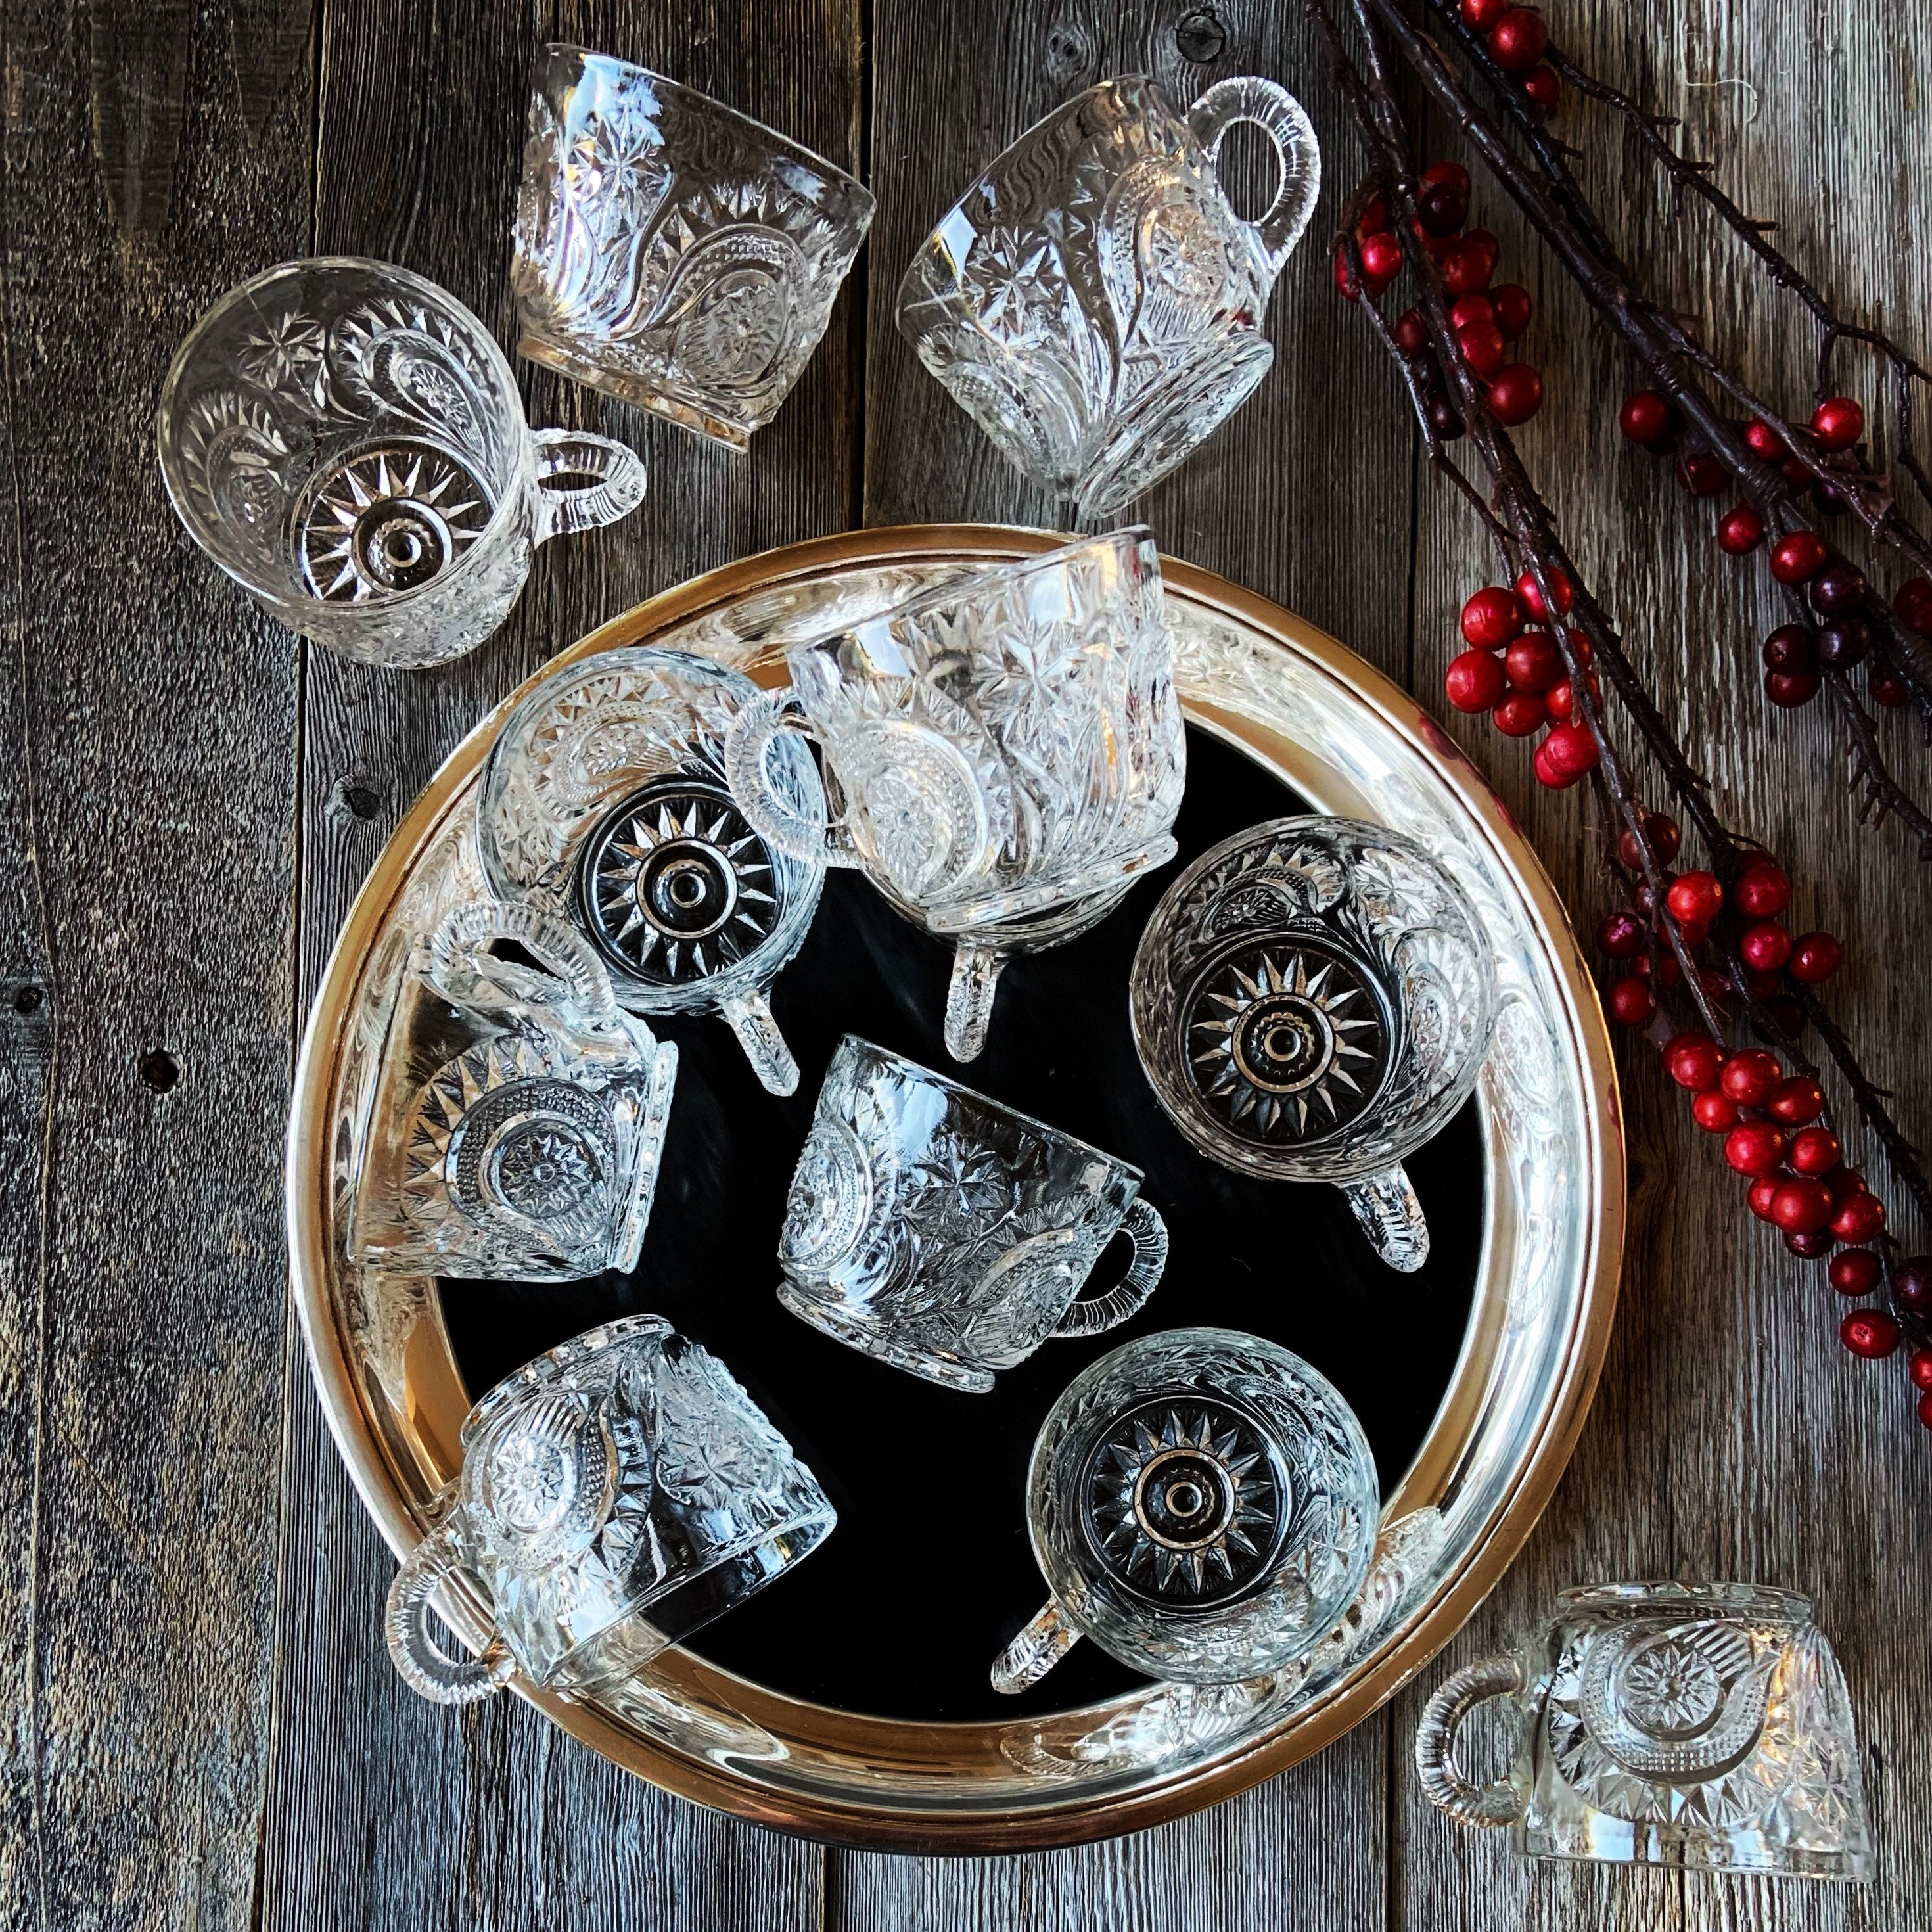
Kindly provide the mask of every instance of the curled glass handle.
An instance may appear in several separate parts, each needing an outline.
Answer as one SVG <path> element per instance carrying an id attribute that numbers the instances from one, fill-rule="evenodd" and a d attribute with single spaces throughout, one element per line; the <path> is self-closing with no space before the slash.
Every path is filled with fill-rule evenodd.
<path id="1" fill-rule="evenodd" d="M 986 1046 L 998 983 L 1006 956 L 1003 951 L 963 939 L 956 946 L 946 998 L 944 1031 L 946 1048 L 955 1061 L 964 1062 L 976 1058 Z"/>
<path id="2" fill-rule="evenodd" d="M 1466 1778 L 1454 1762 L 1454 1733 L 1474 1706 L 1491 1698 L 1518 1695 L 1525 1686 L 1522 1665 L 1514 1656 L 1498 1654 L 1456 1672 L 1429 1699 L 1418 1729 L 1414 1749 L 1422 1790 L 1432 1803 L 1460 1824 L 1491 1827 L 1515 1822 L 1522 1814 L 1522 1796 L 1508 1777 L 1478 1786 Z"/>
<path id="3" fill-rule="evenodd" d="M 761 692 L 741 707 L 727 732 L 722 753 L 727 784 L 746 820 L 769 845 L 802 862 L 855 868 L 862 862 L 845 827 L 814 812 L 795 788 L 774 784 L 770 754 L 780 734 L 790 730 L 812 738 L 816 735 L 810 721 L 798 710 L 790 689 L 782 688 Z"/>
<path id="4" fill-rule="evenodd" d="M 1272 202 L 1261 215 L 1243 224 L 1256 238 L 1266 264 L 1270 286 L 1304 234 L 1316 204 L 1321 178 L 1319 148 L 1308 115 L 1293 95 L 1271 80 L 1252 76 L 1229 77 L 1210 87 L 1187 111 L 1190 126 L 1211 160 L 1218 160 L 1220 144 L 1229 127 L 1244 122 L 1260 128 L 1274 147 L 1280 168 L 1280 180 Z"/>
<path id="5" fill-rule="evenodd" d="M 523 902 L 474 902 L 454 908 L 437 928 L 429 943 L 430 977 L 438 990 L 458 1003 L 474 1000 L 486 988 L 498 996 L 554 1008 L 560 992 L 568 998 L 576 1016 L 593 1024 L 610 1024 L 617 1016 L 616 1003 L 608 971 L 577 931 L 556 914 Z M 545 976 L 490 956 L 484 949 L 497 939 L 514 943 L 533 956 L 547 970 Z M 548 988 L 538 983 L 546 976 L 555 982 Z"/>
<path id="6" fill-rule="evenodd" d="M 795 1092 L 800 1083 L 800 1070 L 776 1022 L 764 992 L 756 988 L 723 1001 L 719 1009 L 722 1016 L 730 1025 L 762 1085 L 770 1093 L 786 1096 Z"/>
<path id="7" fill-rule="evenodd" d="M 1016 1695 L 1043 1678 L 1080 1639 L 1080 1633 L 1066 1622 L 1055 1600 L 1051 1599 L 1010 1643 L 992 1665 L 990 1675 L 992 1688 L 1000 1694 Z"/>
<path id="8" fill-rule="evenodd" d="M 537 477 L 535 539 L 539 544 L 558 534 L 573 534 L 613 524 L 638 508 L 646 493 L 648 476 L 644 461 L 628 446 L 616 440 L 586 432 L 550 428 L 532 433 Z M 565 487 L 558 480 L 578 479 Z"/>
<path id="9" fill-rule="evenodd" d="M 409 1687 L 431 1702 L 452 1705 L 478 1701 L 495 1694 L 514 1672 L 514 1661 L 500 1639 L 494 1635 L 474 1658 L 452 1653 L 439 1642 L 429 1622 L 436 1592 L 464 1565 L 452 1528 L 446 1522 L 425 1537 L 398 1569 L 388 1594 L 385 1618 L 386 1641 L 396 1669 Z"/>
<path id="10" fill-rule="evenodd" d="M 1161 1280 L 1168 1252 L 1169 1235 L 1162 1216 L 1145 1199 L 1137 1198 L 1130 1205 L 1121 1227 L 1133 1244 L 1134 1257 L 1126 1275 L 1118 1286 L 1101 1295 L 1077 1300 L 1070 1305 L 1052 1334 L 1056 1339 L 1106 1332 L 1127 1320 L 1143 1306 Z"/>
<path id="11" fill-rule="evenodd" d="M 1403 1168 L 1399 1164 L 1361 1180 L 1340 1184 L 1362 1230 L 1385 1264 L 1400 1272 L 1413 1273 L 1425 1264 L 1430 1251 L 1430 1236 L 1424 1210 Z"/>

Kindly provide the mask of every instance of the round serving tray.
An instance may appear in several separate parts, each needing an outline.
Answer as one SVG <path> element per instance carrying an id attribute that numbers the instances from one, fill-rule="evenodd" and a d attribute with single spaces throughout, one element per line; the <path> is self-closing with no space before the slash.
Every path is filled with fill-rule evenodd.
<path id="1" fill-rule="evenodd" d="M 1456 1296 L 1433 1412 L 1394 1430 L 1406 1462 L 1392 1469 L 1371 1418 L 1385 1490 L 1381 1559 L 1367 1599 L 1306 1663 L 1282 1675 L 1220 1688 L 1130 1683 L 1096 1653 L 1005 1712 L 947 1722 L 915 1708 L 884 1716 L 805 1694 L 795 1658 L 760 1671 L 756 1644 L 784 1630 L 786 1580 L 714 1629 L 741 1640 L 672 1652 L 620 1690 L 581 1703 L 515 1688 L 574 1736 L 668 1790 L 770 1825 L 860 1845 L 921 1851 L 1036 1849 L 1137 1829 L 1215 1803 L 1286 1768 L 1360 1720 L 1423 1666 L 1496 1582 L 1544 1506 L 1580 1428 L 1607 1341 L 1621 1253 L 1625 1182 L 1615 1077 L 1598 1000 L 1552 887 L 1498 799 L 1414 700 L 1332 639 L 1213 574 L 1162 560 L 1180 692 L 1202 768 L 1248 772 L 1265 813 L 1309 808 L 1389 823 L 1424 840 L 1472 893 L 1496 946 L 1501 998 L 1496 1042 L 1472 1111 L 1444 1136 L 1432 1184 L 1417 1178 L 1433 1219 L 1442 1202 Z M 350 912 L 318 994 L 298 1069 L 290 1142 L 288 1200 L 293 1288 L 323 1408 L 364 1503 L 398 1554 L 414 1546 L 460 1460 L 458 1432 L 472 1397 L 458 1360 L 500 1373 L 488 1346 L 466 1342 L 438 1282 L 367 1271 L 346 1259 L 342 1232 L 375 1092 L 376 1063 L 410 936 L 456 898 L 482 895 L 470 811 L 483 759 L 519 691 L 459 746 L 390 839 Z M 1036 553 L 1064 540 L 1045 532 L 981 526 L 915 526 L 849 533 L 752 557 L 668 591 L 600 628 L 545 668 L 640 641 L 703 651 L 781 683 L 783 643 L 804 624 L 827 629 L 980 563 Z M 848 1552 L 860 1562 L 836 1628 L 797 1636 L 863 1659 L 873 1632 L 944 1622 L 899 1580 L 890 1538 Z M 1340 1203 L 1328 1190 L 1278 1186 L 1262 1197 L 1284 1256 Z M 1409 1279 L 1389 1275 L 1362 1334 L 1400 1338 Z M 1169 1279 L 1133 1332 L 1200 1318 Z M 849 1358 L 897 1387 L 876 1399 L 976 1403 Z M 709 1294 L 771 1304 L 776 1263 L 755 1279 L 706 1283 Z M 1048 1396 L 1085 1358 L 1064 1353 L 1043 1370 Z M 450 1611 L 480 1641 L 476 1606 L 458 1600 Z M 1320 1292 L 1283 1268 L 1280 1295 Z"/>

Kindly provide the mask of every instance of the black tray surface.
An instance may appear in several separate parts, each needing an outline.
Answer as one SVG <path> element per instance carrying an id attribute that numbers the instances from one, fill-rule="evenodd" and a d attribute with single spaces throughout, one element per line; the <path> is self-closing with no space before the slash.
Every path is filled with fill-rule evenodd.
<path id="1" fill-rule="evenodd" d="M 1024 1522 L 1025 1472 L 1035 1432 L 1054 1400 L 1078 1370 L 1132 1337 L 1181 1325 L 1215 1324 L 1264 1335 L 1297 1352 L 1331 1378 L 1356 1410 L 1373 1448 L 1386 1495 L 1414 1457 L 1448 1387 L 1470 1314 L 1484 1227 L 1485 1156 L 1474 1101 L 1406 1166 L 1430 1223 L 1432 1256 L 1417 1274 L 1396 1274 L 1375 1257 L 1338 1191 L 1241 1177 L 1195 1153 L 1161 1111 L 1136 1058 L 1126 992 L 1135 945 L 1167 880 L 1210 844 L 1258 821 L 1308 809 L 1295 794 L 1246 754 L 1190 726 L 1188 783 L 1171 866 L 1139 883 L 1108 920 L 1068 945 L 1010 962 L 1001 979 L 988 1048 L 966 1067 L 950 1061 L 940 1032 L 950 948 L 908 925 L 856 873 L 833 872 L 805 947 L 775 984 L 772 1006 L 803 1072 L 798 1093 L 781 1099 L 760 1088 L 728 1028 L 715 1018 L 652 1019 L 681 1053 L 662 1171 L 638 1269 L 562 1286 L 444 1280 L 442 1305 L 465 1385 L 474 1396 L 561 1340 L 624 1314 L 656 1311 L 722 1358 L 816 1474 L 839 1513 L 836 1532 L 793 1571 L 686 1641 L 695 1654 L 776 1691 L 850 1712 L 913 1722 L 992 1720 L 1092 1704 L 1141 1681 L 1090 1642 L 1082 1642 L 1040 1685 L 1014 1699 L 992 1691 L 989 1664 L 1046 1597 Z M 1164 1280 L 1134 1319 L 1106 1336 L 1048 1342 L 985 1396 L 949 1390 L 846 1348 L 788 1313 L 776 1298 L 777 1240 L 788 1182 L 831 1052 L 852 1031 L 1094 1144 L 1136 1166 L 1173 1238 Z M 1125 1268 L 1124 1238 L 1102 1258 L 1094 1280 L 1109 1286 Z"/>

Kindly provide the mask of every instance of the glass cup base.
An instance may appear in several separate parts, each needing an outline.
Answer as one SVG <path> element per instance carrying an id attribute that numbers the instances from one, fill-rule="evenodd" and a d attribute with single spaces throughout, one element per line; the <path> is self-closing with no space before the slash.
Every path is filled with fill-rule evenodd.
<path id="1" fill-rule="evenodd" d="M 866 1327 L 851 1322 L 787 1280 L 781 1282 L 776 1292 L 787 1310 L 837 1341 L 889 1364 L 946 1387 L 969 1393 L 990 1394 L 996 1384 L 993 1373 L 969 1365 L 949 1354 L 910 1349 L 886 1339 Z"/>
<path id="2" fill-rule="evenodd" d="M 584 356 L 568 345 L 526 332 L 520 337 L 517 352 L 520 357 L 544 367 L 571 380 L 642 407 L 688 431 L 742 455 L 748 451 L 752 426 L 722 417 L 700 404 L 667 392 L 661 385 L 641 375 L 631 375 Z"/>

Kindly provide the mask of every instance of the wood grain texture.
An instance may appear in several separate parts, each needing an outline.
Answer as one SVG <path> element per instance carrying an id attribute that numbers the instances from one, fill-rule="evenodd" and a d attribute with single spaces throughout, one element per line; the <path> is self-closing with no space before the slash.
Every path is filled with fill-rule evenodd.
<path id="1" fill-rule="evenodd" d="M 0 1916 L 9 1927 L 248 1926 L 263 1790 L 274 1611 L 274 1534 L 285 1299 L 275 1171 L 289 1096 L 296 670 L 282 641 L 194 550 L 166 504 L 153 454 L 155 400 L 170 353 L 200 310 L 267 252 L 298 253 L 305 226 L 307 144 L 284 138 L 244 152 L 221 38 L 182 14 L 179 42 L 159 10 L 16 4 L 4 14 L 4 166 L 0 171 L 0 403 L 5 646 L 0 664 L 0 970 L 9 998 L 0 1030 L 0 1497 L 8 1714 Z M 129 182 L 166 151 L 176 195 L 166 226 L 142 226 L 161 202 L 131 188 L 116 212 L 141 218 L 117 232 L 92 165 L 91 122 L 105 49 L 121 113 L 172 107 L 179 134 L 129 139 Z"/>

